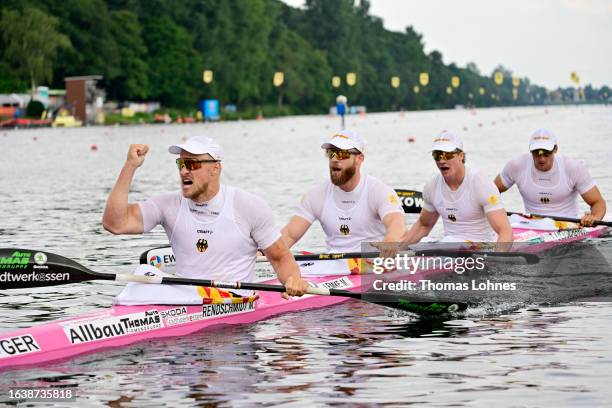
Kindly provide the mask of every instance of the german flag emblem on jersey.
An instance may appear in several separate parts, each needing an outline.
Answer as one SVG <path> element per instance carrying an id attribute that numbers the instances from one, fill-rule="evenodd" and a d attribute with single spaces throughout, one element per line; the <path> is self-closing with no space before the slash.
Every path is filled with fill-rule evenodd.
<path id="1" fill-rule="evenodd" d="M 349 226 L 345 224 L 342 224 L 339 230 L 342 235 L 348 235 L 350 231 Z"/>
<path id="2" fill-rule="evenodd" d="M 196 244 L 196 248 L 198 252 L 202 252 L 202 253 L 206 251 L 208 247 L 208 243 L 206 239 L 198 239 L 197 243 Z"/>

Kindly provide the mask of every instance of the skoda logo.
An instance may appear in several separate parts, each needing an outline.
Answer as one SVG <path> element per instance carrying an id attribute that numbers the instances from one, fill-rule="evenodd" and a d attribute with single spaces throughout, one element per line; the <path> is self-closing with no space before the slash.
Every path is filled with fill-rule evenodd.
<path id="1" fill-rule="evenodd" d="M 208 243 L 207 240 L 203 239 L 198 239 L 197 243 L 196 244 L 196 248 L 198 252 L 204 252 L 206 251 L 208 247 Z"/>
<path id="2" fill-rule="evenodd" d="M 37 265 L 43 265 L 47 262 L 47 258 L 46 254 L 41 252 L 37 252 L 34 256 L 34 259 Z"/>
<path id="3" fill-rule="evenodd" d="M 345 224 L 342 224 L 339 230 L 342 235 L 348 235 L 350 231 L 349 226 Z"/>

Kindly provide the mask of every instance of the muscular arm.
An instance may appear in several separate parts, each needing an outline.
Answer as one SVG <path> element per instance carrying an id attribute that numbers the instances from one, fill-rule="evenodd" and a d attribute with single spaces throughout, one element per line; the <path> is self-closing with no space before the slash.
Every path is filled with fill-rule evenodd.
<path id="1" fill-rule="evenodd" d="M 299 268 L 294 258 L 282 238 L 280 238 L 263 251 L 265 255 L 273 267 L 277 274 L 279 281 L 285 285 L 288 295 L 293 296 L 300 296 L 304 294 L 308 287 L 308 283 L 301 279 L 301 276 Z"/>
<path id="2" fill-rule="evenodd" d="M 299 241 L 309 228 L 310 228 L 311 224 L 310 222 L 299 216 L 293 215 L 287 225 L 281 229 L 282 238 L 287 247 L 287 248 L 291 248 L 297 241 Z"/>
<path id="3" fill-rule="evenodd" d="M 399 242 L 402 238 L 405 232 L 404 217 L 402 213 L 390 213 L 385 216 L 382 221 L 386 229 L 386 233 L 383 242 Z"/>
<path id="4" fill-rule="evenodd" d="M 107 200 L 102 222 L 104 228 L 108 231 L 114 234 L 139 234 L 143 232 L 144 228 L 143 220 L 140 208 L 137 204 L 128 204 L 128 194 L 136 169 L 144 162 L 144 157 L 148 151 L 148 146 L 144 145 L 131 145 L 128 153 L 128 157 Z"/>
<path id="5" fill-rule="evenodd" d="M 582 225 L 588 226 L 592 225 L 593 221 L 600 220 L 605 216 L 607 208 L 606 203 L 602 195 L 596 185 L 581 195 L 584 200 L 590 207 L 590 213 L 582 217 L 581 222 Z"/>
<path id="6" fill-rule="evenodd" d="M 513 234 L 511 225 L 504 209 L 496 209 L 485 214 L 489 223 L 498 236 L 496 248 L 496 251 L 508 251 L 511 249 L 513 240 Z"/>
<path id="7" fill-rule="evenodd" d="M 494 182 L 500 193 L 502 193 L 508 190 L 508 189 L 503 183 L 500 175 L 498 174 L 494 180 Z"/>
<path id="8" fill-rule="evenodd" d="M 403 242 L 407 244 L 412 244 L 420 241 L 421 239 L 429 234 L 435 225 L 439 217 L 439 213 L 422 209 L 419 217 L 415 223 L 411 227 L 404 235 L 401 240 Z"/>

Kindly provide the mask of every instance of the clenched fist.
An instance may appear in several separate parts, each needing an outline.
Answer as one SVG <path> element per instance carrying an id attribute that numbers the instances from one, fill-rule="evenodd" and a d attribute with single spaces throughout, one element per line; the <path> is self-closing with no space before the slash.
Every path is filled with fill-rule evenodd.
<path id="1" fill-rule="evenodd" d="M 149 149 L 148 145 L 142 144 L 132 144 L 129 148 L 126 161 L 126 165 L 136 168 L 140 167 L 143 163 L 146 155 L 148 153 Z"/>

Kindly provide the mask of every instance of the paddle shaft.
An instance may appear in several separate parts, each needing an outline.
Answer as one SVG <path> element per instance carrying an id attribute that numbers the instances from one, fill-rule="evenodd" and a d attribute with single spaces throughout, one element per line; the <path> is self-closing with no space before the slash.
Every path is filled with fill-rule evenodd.
<path id="1" fill-rule="evenodd" d="M 459 257 L 465 257 L 475 255 L 498 257 L 521 257 L 525 259 L 527 263 L 533 264 L 539 262 L 539 257 L 537 254 L 518 252 L 493 252 L 453 249 L 428 249 L 426 250 L 416 250 L 408 252 L 399 252 L 398 255 L 415 256 L 430 256 Z M 348 252 L 346 253 L 331 253 L 294 255 L 296 262 L 305 261 L 330 260 L 365 258 L 380 258 L 380 252 Z M 258 257 L 257 262 L 266 262 L 268 258 L 262 257 Z"/>
<path id="2" fill-rule="evenodd" d="M 201 279 L 159 276 L 154 275 L 110 274 L 95 272 L 74 261 L 56 254 L 24 249 L 0 248 L 0 289 L 9 289 L 52 286 L 96 280 L 109 280 L 138 283 L 206 286 L 227 289 L 238 289 L 282 292 L 286 292 L 285 286 L 261 283 L 225 282 Z M 468 307 L 465 303 L 450 301 L 437 301 L 429 299 L 418 299 L 414 296 L 408 297 L 388 293 L 364 294 L 344 290 L 321 287 L 309 287 L 306 294 L 347 297 L 417 313 L 426 314 L 438 314 L 463 310 Z"/>
<path id="3" fill-rule="evenodd" d="M 565 217 L 550 215 L 526 214 L 518 212 L 507 212 L 507 215 L 518 215 L 527 218 L 549 218 L 560 221 L 571 222 L 576 223 L 580 223 L 581 220 L 577 218 Z M 612 227 L 612 222 L 606 221 L 601 221 L 597 220 L 599 221 L 594 221 L 593 226 L 607 226 Z"/>

